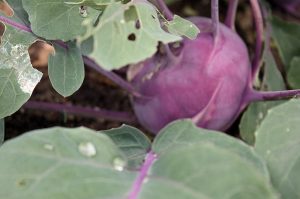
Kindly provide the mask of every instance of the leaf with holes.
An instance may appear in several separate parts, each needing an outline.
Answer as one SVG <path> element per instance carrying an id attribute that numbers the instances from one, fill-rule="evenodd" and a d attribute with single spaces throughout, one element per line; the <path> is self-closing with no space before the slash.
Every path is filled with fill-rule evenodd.
<path id="1" fill-rule="evenodd" d="M 65 4 L 64 0 L 47 0 L 49 1 L 41 0 L 22 0 L 24 8 L 29 15 L 29 19 L 33 32 L 39 36 L 49 40 L 61 40 L 66 41 L 74 39 L 85 32 L 85 29 L 82 23 L 87 18 L 92 20 L 96 19 L 99 12 L 93 9 L 87 9 L 87 16 L 81 14 L 79 5 L 71 5 Z"/>
<path id="2" fill-rule="evenodd" d="M 151 143 L 150 141 L 142 132 L 135 128 L 125 125 L 124 125 L 119 128 L 103 131 L 99 132 L 104 133 L 111 138 L 118 147 L 126 156 L 128 160 L 128 168 L 131 168 L 136 169 L 141 166 L 145 157 L 147 153 L 150 149 L 151 147 Z"/>
<path id="3" fill-rule="evenodd" d="M 62 128 L 53 128 L 31 132 L 11 141 L 6 142 L 0 149 L 0 198 L 9 198 L 20 199 L 24 198 L 37 199 L 43 198 L 54 199 L 74 198 L 78 199 L 95 198 L 138 199 L 168 198 L 179 199 L 209 199 L 238 198 L 277 199 L 278 195 L 272 188 L 267 177 L 252 161 L 260 161 L 246 145 L 221 133 L 204 131 L 193 126 L 190 121 L 180 121 L 169 125 L 161 133 L 165 135 L 157 138 L 152 149 L 147 155 L 143 164 L 139 170 L 128 170 L 126 157 L 118 148 L 119 142 L 114 142 L 106 135 L 83 128 L 70 129 Z M 114 135 L 128 134 L 128 130 L 133 131 L 128 127 L 111 130 Z M 177 137 L 176 142 L 169 143 L 167 148 L 162 149 L 161 144 L 166 142 L 170 136 Z M 185 134 L 191 133 L 192 137 L 182 136 L 183 129 Z"/>
<path id="4" fill-rule="evenodd" d="M 161 28 L 156 9 L 150 4 L 144 1 L 132 1 L 126 4 L 118 3 L 111 4 L 107 7 L 100 19 L 98 26 L 94 28 L 88 28 L 89 32 L 86 33 L 81 40 L 90 36 L 90 35 L 94 35 L 94 51 L 89 55 L 94 59 L 103 67 L 110 70 L 120 68 L 131 63 L 136 63 L 152 56 L 157 50 L 158 42 L 160 41 L 164 43 L 174 42 L 180 40 L 180 37 L 167 33 Z"/>
<path id="5" fill-rule="evenodd" d="M 54 43 L 55 53 L 49 57 L 48 63 L 48 67 L 49 77 L 54 89 L 60 94 L 65 97 L 70 96 L 79 89 L 83 82 L 85 73 L 84 69 L 84 65 L 80 49 L 79 50 L 74 42 L 69 42 L 67 46 L 63 47 L 59 45 Z"/>
<path id="6" fill-rule="evenodd" d="M 267 116 L 256 133 L 256 138 L 255 149 L 265 160 L 268 166 L 273 184 L 278 189 L 282 196 L 282 198 L 293 199 L 298 199 L 300 195 L 299 186 L 300 188 L 300 158 L 299 154 L 300 148 L 300 135 L 299 131 L 300 127 L 300 100 L 292 100 L 270 110 Z"/>
<path id="7" fill-rule="evenodd" d="M 2 41 L 0 51 L 0 119 L 10 115 L 15 112 L 28 100 L 32 93 L 35 87 L 42 77 L 42 73 L 33 68 L 31 64 L 30 59 L 28 52 L 28 48 L 30 44 L 34 42 L 37 39 L 32 34 L 14 29 L 8 26 L 6 29 L 1 41 Z"/>

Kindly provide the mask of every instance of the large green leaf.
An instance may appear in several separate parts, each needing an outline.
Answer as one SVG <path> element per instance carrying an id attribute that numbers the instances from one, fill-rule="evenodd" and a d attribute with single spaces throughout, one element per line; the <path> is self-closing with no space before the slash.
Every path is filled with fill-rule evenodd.
<path id="1" fill-rule="evenodd" d="M 290 22 L 284 21 L 274 16 L 271 22 L 272 22 L 272 35 L 275 40 L 276 44 L 277 42 L 278 49 L 282 59 L 287 71 L 290 67 L 291 60 L 292 60 L 294 56 L 300 56 L 300 25 L 297 23 Z"/>
<path id="2" fill-rule="evenodd" d="M 204 129 L 199 128 L 193 124 L 190 120 L 181 120 L 183 121 L 178 121 L 170 125 L 162 130 L 155 140 L 153 144 L 153 148 L 156 153 L 160 154 L 178 147 L 183 146 L 183 147 L 192 144 L 201 145 L 204 143 L 209 143 L 214 145 L 217 147 L 236 155 L 245 161 L 247 161 L 255 167 L 263 175 L 268 178 L 268 172 L 266 166 L 260 157 L 256 155 L 252 147 L 250 147 L 241 141 L 219 132 L 210 130 Z"/>
<path id="3" fill-rule="evenodd" d="M 0 119 L 10 115 L 15 112 L 28 100 L 32 93 L 34 88 L 41 79 L 42 73 L 33 68 L 31 64 L 30 59 L 28 52 L 28 48 L 31 43 L 37 38 L 30 33 L 24 32 L 7 26 L 3 37 L 2 38 L 2 43 L 0 49 Z"/>
<path id="4" fill-rule="evenodd" d="M 84 69 L 84 65 L 80 49 L 76 46 L 75 42 L 69 42 L 66 48 L 54 43 L 55 53 L 49 56 L 48 65 L 49 78 L 55 90 L 60 94 L 65 97 L 70 96 L 79 89 L 83 82 L 85 73 Z"/>
<path id="5" fill-rule="evenodd" d="M 65 41 L 71 40 L 82 34 L 86 31 L 82 23 L 86 19 L 93 19 L 99 14 L 94 10 L 89 8 L 87 16 L 82 16 L 80 12 L 80 5 L 73 5 L 65 4 L 63 0 L 22 0 L 24 8 L 29 15 L 29 20 L 31 23 L 31 27 L 34 33 L 46 39 L 53 40 L 57 40 L 57 39 Z"/>
<path id="6" fill-rule="evenodd" d="M 190 131 L 195 131 L 196 127 L 188 121 L 181 121 L 166 127 L 162 133 L 166 135 L 157 138 L 155 146 L 147 155 L 144 163 L 140 170 L 127 170 L 125 155 L 116 147 L 122 143 L 119 139 L 128 139 L 128 136 L 120 137 L 124 132 L 128 132 L 129 127 L 116 129 L 110 132 L 118 137 L 112 136 L 116 145 L 104 134 L 94 132 L 84 128 L 71 129 L 61 128 L 54 128 L 30 132 L 14 140 L 6 142 L 0 149 L 0 198 L 13 199 L 21 199 L 25 198 L 36 199 L 44 198 L 51 199 L 61 199 L 70 198 L 75 199 L 98 198 L 133 199 L 137 198 L 144 199 L 162 198 L 183 199 L 242 199 L 274 199 L 279 197 L 272 188 L 267 177 L 261 171 L 258 167 L 253 164 L 254 159 L 258 161 L 250 148 L 240 142 L 220 133 L 198 130 L 199 135 L 192 133 L 191 140 L 188 136 Z M 172 135 L 177 138 L 174 146 L 162 149 L 161 145 Z M 182 137 L 182 124 L 187 135 Z M 238 156 L 245 153 L 245 157 Z M 176 144 L 177 140 L 179 143 L 183 140 L 181 144 Z M 232 149 L 226 149 L 225 145 Z M 199 141 L 194 142 L 193 138 Z"/>
<path id="7" fill-rule="evenodd" d="M 274 186 L 280 191 L 283 199 L 300 199 L 300 189 L 299 191 L 300 183 L 300 138 L 300 100 L 292 100 L 270 110 L 267 116 L 256 133 L 256 139 L 255 148 L 258 153 L 266 160 Z"/>
<path id="8" fill-rule="evenodd" d="M 291 87 L 295 89 L 299 89 L 300 87 L 300 56 L 296 57 L 294 57 L 291 62 L 290 68 L 287 75 L 287 79 Z"/>
<path id="9" fill-rule="evenodd" d="M 136 63 L 152 56 L 157 50 L 158 42 L 160 41 L 166 43 L 177 41 L 181 39 L 180 37 L 167 33 L 161 28 L 159 19 L 155 7 L 144 1 L 132 1 L 126 4 L 115 3 L 108 6 L 101 17 L 98 26 L 88 28 L 88 32 L 81 39 L 87 38 L 91 35 L 94 35 L 94 51 L 89 55 L 105 68 L 110 70 L 119 68 L 131 63 Z"/>
<path id="10" fill-rule="evenodd" d="M 5 134 L 5 124 L 4 119 L 0 119 L 0 145 L 3 143 Z"/>
<path id="11" fill-rule="evenodd" d="M 27 134 L 15 140 L 4 143 L 0 149 L 0 198 L 13 199 L 25 198 L 36 199 L 46 198 L 49 199 L 64 199 L 69 198 L 76 199 L 99 198 L 125 198 L 125 194 L 129 189 L 135 177 L 135 173 L 126 171 L 120 172 L 126 161 L 114 143 L 106 136 L 84 128 L 71 129 L 57 128 L 49 128 L 51 129 L 42 130 Z"/>
<path id="12" fill-rule="evenodd" d="M 269 109 L 282 103 L 282 101 L 275 101 L 273 102 L 257 102 L 251 103 L 248 107 L 246 111 L 243 115 L 239 126 L 240 130 L 240 134 L 243 140 L 249 144 L 253 145 L 255 141 L 254 133 L 261 123 L 265 117 Z M 282 76 L 280 72 L 277 67 L 274 57 L 270 49 L 269 48 L 264 51 L 264 76 L 261 87 L 261 90 L 267 90 L 272 91 L 281 90 L 285 90 L 285 84 Z"/>
<path id="13" fill-rule="evenodd" d="M 118 147 L 126 156 L 128 160 L 128 163 L 127 167 L 130 168 L 135 168 L 133 169 L 139 168 L 142 164 L 145 157 L 147 153 L 151 148 L 151 143 L 149 139 L 142 132 L 135 128 L 125 125 L 124 125 L 119 128 L 111 129 L 112 130 L 100 131 L 110 137 L 113 141 Z"/>

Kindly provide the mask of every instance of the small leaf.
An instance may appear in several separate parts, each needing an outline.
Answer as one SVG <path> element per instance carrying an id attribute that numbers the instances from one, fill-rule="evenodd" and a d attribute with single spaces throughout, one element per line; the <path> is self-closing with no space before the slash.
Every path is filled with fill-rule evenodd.
<path id="1" fill-rule="evenodd" d="M 290 64 L 294 56 L 300 56 L 300 37 L 299 39 L 300 31 L 300 25 L 297 23 L 290 22 L 284 21 L 274 16 L 271 22 L 272 24 L 272 34 L 274 38 L 276 43 L 277 43 L 279 52 L 287 71 L 289 70 Z"/>
<path id="2" fill-rule="evenodd" d="M 168 29 L 168 31 L 176 35 L 180 36 L 184 36 L 190 39 L 196 39 L 198 35 L 200 32 L 199 28 L 191 22 L 177 15 L 174 15 L 174 19 L 172 21 L 168 22 L 165 23 Z"/>
<path id="3" fill-rule="evenodd" d="M 140 167 L 147 153 L 150 149 L 151 147 L 151 143 L 149 140 L 142 132 L 135 128 L 125 125 L 124 125 L 119 128 L 103 131 L 99 132 L 104 133 L 111 138 L 118 147 L 126 156 L 128 160 L 128 168 L 136 169 Z"/>
<path id="4" fill-rule="evenodd" d="M 299 89 L 300 87 L 300 56 L 296 57 L 294 57 L 291 62 L 289 72 L 288 70 L 287 78 L 289 83 L 291 87 L 295 89 Z"/>
<path id="5" fill-rule="evenodd" d="M 64 0 L 52 0 L 48 1 L 42 0 L 22 0 L 24 8 L 29 15 L 29 20 L 31 23 L 31 28 L 33 32 L 39 36 L 49 40 L 61 40 L 66 41 L 74 39 L 78 36 L 82 34 L 86 31 L 82 23 L 86 19 L 94 19 L 99 13 L 93 9 L 89 9 L 87 17 L 82 17 L 80 13 L 80 5 L 69 5 L 64 3 Z"/>
<path id="6" fill-rule="evenodd" d="M 152 56 L 156 52 L 159 41 L 166 43 L 174 42 L 179 40 L 182 38 L 168 33 L 163 30 L 160 25 L 156 10 L 151 4 L 143 1 L 132 1 L 126 4 L 118 3 L 114 3 L 108 6 L 101 17 L 99 24 L 95 27 L 88 28 L 89 31 L 80 39 L 81 41 L 88 38 L 89 36 L 94 35 L 94 51 L 89 55 L 97 62 L 106 69 L 110 70 L 120 68 L 128 64 L 136 63 Z M 88 20 L 86 22 L 88 25 Z"/>
<path id="7" fill-rule="evenodd" d="M 69 42 L 68 47 L 64 48 L 56 44 L 54 44 L 55 51 L 54 55 L 49 56 L 48 65 L 49 78 L 55 90 L 60 94 L 65 97 L 70 96 L 79 89 L 83 82 L 84 78 L 84 65 L 80 50 L 79 50 L 74 42 Z"/>
<path id="8" fill-rule="evenodd" d="M 3 143 L 5 135 L 5 124 L 4 119 L 0 119 L 0 147 L 2 143 Z"/>
<path id="9" fill-rule="evenodd" d="M 300 114 L 299 116 L 300 108 L 300 100 L 292 100 L 274 108 L 269 111 L 267 116 L 263 121 L 256 133 L 256 138 L 255 149 L 265 160 L 268 166 L 273 184 L 278 189 L 282 196 L 282 198 L 293 199 L 298 199 L 300 195 L 299 186 L 300 188 L 300 158 L 299 154 L 300 148 Z"/>
<path id="10" fill-rule="evenodd" d="M 30 59 L 28 52 L 28 48 L 31 43 L 37 38 L 30 33 L 29 33 L 14 29 L 8 26 L 6 28 L 4 36 L 2 38 L 2 44 L 0 48 L 0 119 L 10 115 L 15 112 L 28 100 L 32 93 L 35 87 L 42 77 L 42 73 L 33 68 L 31 64 Z"/>

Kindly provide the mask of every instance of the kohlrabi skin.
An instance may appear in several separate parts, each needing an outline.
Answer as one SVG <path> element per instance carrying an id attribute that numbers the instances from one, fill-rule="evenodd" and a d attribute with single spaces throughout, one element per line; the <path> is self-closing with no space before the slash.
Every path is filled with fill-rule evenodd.
<path id="1" fill-rule="evenodd" d="M 280 6 L 288 12 L 293 15 L 300 18 L 300 0 L 274 0 L 272 1 L 276 3 L 276 4 Z"/>
<path id="2" fill-rule="evenodd" d="M 257 75 L 261 61 L 262 48 L 263 44 L 263 20 L 258 0 L 249 0 L 252 7 L 256 31 L 256 44 L 255 53 L 251 62 L 247 48 L 239 35 L 235 32 L 234 23 L 238 0 L 230 0 L 226 20 L 224 25 L 219 22 L 218 10 L 218 0 L 211 0 L 211 6 L 212 18 L 193 17 L 189 19 L 202 31 L 195 40 L 183 39 L 180 49 L 175 49 L 171 46 L 162 44 L 164 51 L 160 50 L 155 56 L 141 63 L 131 66 L 128 72 L 128 78 L 132 83 L 136 90 L 141 95 L 132 97 L 132 103 L 137 117 L 140 123 L 152 133 L 157 133 L 162 128 L 170 122 L 177 119 L 190 118 L 200 127 L 218 130 L 225 130 L 232 124 L 241 112 L 249 103 L 254 101 L 275 100 L 292 97 L 300 94 L 300 90 L 277 91 L 271 92 L 260 92 L 253 89 L 253 81 Z M 171 20 L 173 15 L 167 8 L 162 0 L 157 0 L 159 6 L 167 19 Z"/>
<path id="3" fill-rule="evenodd" d="M 211 19 L 207 18 L 196 17 L 189 19 L 202 31 L 195 40 L 185 39 L 182 42 L 181 56 L 174 60 L 168 57 L 166 53 L 157 55 L 147 60 L 139 65 L 142 69 L 131 81 L 139 93 L 147 97 L 133 98 L 133 106 L 136 114 L 142 125 L 152 132 L 157 132 L 168 123 L 179 118 L 194 118 L 198 117 L 197 125 L 211 129 L 223 129 L 227 128 L 238 114 L 241 106 L 243 95 L 248 85 L 248 78 L 251 72 L 251 66 L 246 46 L 239 36 L 229 28 L 220 24 L 220 31 L 216 40 L 211 31 L 212 23 Z"/>

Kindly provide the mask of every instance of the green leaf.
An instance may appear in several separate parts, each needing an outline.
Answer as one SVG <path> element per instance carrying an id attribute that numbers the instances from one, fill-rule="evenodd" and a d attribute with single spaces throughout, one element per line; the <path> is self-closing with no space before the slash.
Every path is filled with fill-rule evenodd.
<path id="1" fill-rule="evenodd" d="M 54 55 L 49 56 L 48 65 L 49 78 L 55 90 L 60 94 L 65 97 L 70 96 L 79 89 L 83 82 L 85 73 L 84 69 L 84 65 L 80 49 L 79 50 L 74 42 L 69 42 L 66 48 L 60 46 L 54 43 L 55 53 Z"/>
<path id="2" fill-rule="evenodd" d="M 159 41 L 165 43 L 174 42 L 180 40 L 180 37 L 167 33 L 161 28 L 156 9 L 149 3 L 142 1 L 132 1 L 126 4 L 115 3 L 108 6 L 101 17 L 98 26 L 89 28 L 87 33 L 80 40 L 87 38 L 91 35 L 94 35 L 94 51 L 89 55 L 104 68 L 110 70 L 120 68 L 128 64 L 136 63 L 152 56 L 156 52 Z M 139 28 L 137 25 L 139 22 Z"/>
<path id="3" fill-rule="evenodd" d="M 268 166 L 273 184 L 278 189 L 282 196 L 282 198 L 291 199 L 298 199 L 300 196 L 300 189 L 299 191 L 300 183 L 300 158 L 299 154 L 300 148 L 300 132 L 299 134 L 300 126 L 300 100 L 292 100 L 274 108 L 269 111 L 267 116 L 256 133 L 256 138 L 255 149 L 265 160 Z"/>
<path id="4" fill-rule="evenodd" d="M 139 198 L 146 199 L 160 198 L 185 199 L 222 199 L 226 198 L 237 199 L 266 199 L 278 198 L 268 182 L 252 165 L 245 161 L 235 154 L 209 143 L 202 143 L 200 144 L 190 144 L 170 150 L 160 155 L 158 160 L 156 160 L 151 170 L 151 176 L 148 177 L 148 182 L 144 184 Z"/>
<path id="5" fill-rule="evenodd" d="M 112 139 L 113 141 L 123 153 L 124 153 L 128 160 L 128 168 L 136 169 L 140 167 L 142 164 L 145 157 L 147 153 L 151 148 L 151 143 L 149 139 L 142 132 L 135 128 L 125 125 L 121 126 L 121 127 L 109 130 L 103 131 L 99 131 L 103 133 L 104 133 Z"/>
<path id="6" fill-rule="evenodd" d="M 51 128 L 27 133 L 20 137 L 5 143 L 0 149 L 0 198 L 15 199 L 21 199 L 25 198 L 36 199 L 44 198 L 51 199 L 59 199 L 72 198 L 76 199 L 97 198 L 130 198 L 151 199 L 155 198 L 190 199 L 221 199 L 225 198 L 238 199 L 278 199 L 277 194 L 272 188 L 267 178 L 245 157 L 241 157 L 231 150 L 226 150 L 225 145 L 229 144 L 226 140 L 228 136 L 222 134 L 223 138 L 209 139 L 214 141 L 193 142 L 192 139 L 184 138 L 186 143 L 175 146 L 158 154 L 148 153 L 143 166 L 138 170 L 127 171 L 126 160 L 122 153 L 108 136 L 83 128 L 72 129 L 60 128 Z M 190 122 L 185 121 L 174 123 L 164 129 L 171 135 L 172 131 L 175 137 L 181 129 L 174 128 L 174 126 L 182 125 L 193 127 L 184 130 L 187 134 L 196 127 L 191 126 Z M 202 133 L 200 128 L 199 132 L 203 139 L 214 132 Z M 237 145 L 241 143 L 232 141 L 230 144 Z M 116 136 L 120 139 L 129 139 L 128 135 L 124 138 Z M 124 128 L 119 128 L 120 133 L 124 132 Z M 248 150 L 247 148 L 239 147 L 240 150 Z M 113 132 L 117 134 L 117 128 Z M 177 141 L 182 140 L 178 137 Z"/>
<path id="7" fill-rule="evenodd" d="M 282 103 L 282 101 L 275 101 L 273 102 L 257 102 L 251 103 L 248 107 L 246 111 L 243 115 L 239 126 L 240 130 L 240 134 L 243 140 L 252 145 L 255 143 L 255 137 L 254 133 L 261 123 L 265 117 L 269 109 Z M 277 90 L 285 90 L 285 84 L 282 76 L 280 72 L 277 67 L 277 65 L 270 49 L 267 49 L 264 53 L 264 64 L 265 62 L 264 71 L 264 76 L 263 81 L 261 86 L 262 90 L 276 91 Z"/>
<path id="8" fill-rule="evenodd" d="M 0 119 L 0 145 L 3 143 L 5 135 L 5 124 L 4 119 Z"/>
<path id="9" fill-rule="evenodd" d="M 297 89 L 299 89 L 300 87 L 300 56 L 296 57 L 294 57 L 291 62 L 290 68 L 288 72 L 287 77 L 288 82 L 292 88 Z"/>
<path id="10" fill-rule="evenodd" d="M 225 134 L 215 131 L 204 129 L 199 128 L 193 124 L 191 120 L 179 120 L 169 125 L 160 132 L 154 141 L 153 145 L 153 149 L 156 153 L 160 154 L 178 147 L 185 146 L 193 144 L 197 145 L 201 145 L 207 143 L 214 145 L 233 154 L 246 161 L 253 165 L 260 173 L 268 178 L 269 175 L 266 166 L 260 157 L 254 153 L 253 148 L 240 141 Z"/>
<path id="11" fill-rule="evenodd" d="M 172 21 L 168 22 L 165 23 L 168 29 L 168 31 L 176 35 L 181 36 L 185 36 L 190 39 L 196 39 L 198 35 L 200 32 L 199 28 L 191 22 L 177 15 L 174 15 L 174 17 Z"/>
<path id="12" fill-rule="evenodd" d="M 111 4 L 116 1 L 114 0 L 65 0 L 66 5 L 67 4 L 74 5 L 78 5 L 89 6 L 96 9 L 102 9 Z"/>
<path id="13" fill-rule="evenodd" d="M 129 189 L 135 177 L 135 173 L 126 171 L 120 172 L 120 170 L 126 164 L 122 154 L 111 140 L 106 136 L 84 128 L 69 129 L 61 128 L 49 128 L 51 129 L 38 130 L 3 144 L 0 149 L 0 198 L 13 199 L 25 199 L 23 198 L 38 199 L 44 198 L 51 199 L 59 199 L 72 198 L 76 199 L 99 198 L 125 198 L 125 194 Z"/>
<path id="14" fill-rule="evenodd" d="M 30 59 L 28 52 L 28 47 L 36 38 L 30 33 L 24 32 L 7 26 L 4 35 L 2 38 L 2 44 L 0 48 L 0 119 L 10 115 L 15 112 L 28 100 L 32 93 L 35 87 L 42 77 L 42 73 L 33 68 L 31 64 Z"/>
<path id="15" fill-rule="evenodd" d="M 49 40 L 61 40 L 66 41 L 74 39 L 78 36 L 82 34 L 86 31 L 82 23 L 86 19 L 94 19 L 99 14 L 93 9 L 88 9 L 87 17 L 82 16 L 80 13 L 80 5 L 69 5 L 64 3 L 64 0 L 47 0 L 49 1 L 41 0 L 22 0 L 24 8 L 29 15 L 29 20 L 31 23 L 31 28 L 33 32 L 39 36 Z"/>
<path id="16" fill-rule="evenodd" d="M 278 47 L 279 52 L 287 71 L 289 70 L 291 60 L 292 60 L 294 56 L 300 56 L 300 25 L 297 23 L 290 22 L 284 21 L 276 17 L 273 17 L 271 22 L 272 24 L 272 35 L 276 42 Z"/>

